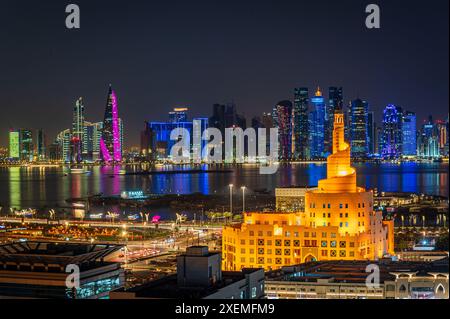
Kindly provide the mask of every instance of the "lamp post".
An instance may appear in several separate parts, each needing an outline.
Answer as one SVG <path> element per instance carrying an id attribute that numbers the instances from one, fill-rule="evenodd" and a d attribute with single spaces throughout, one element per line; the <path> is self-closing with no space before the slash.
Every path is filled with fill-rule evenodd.
<path id="1" fill-rule="evenodd" d="M 245 211 L 245 192 L 246 188 L 247 187 L 243 186 L 240 188 L 242 189 L 243 199 L 243 208 L 242 213 L 246 212 Z"/>
<path id="2" fill-rule="evenodd" d="M 230 194 L 230 213 L 233 214 L 233 210 L 232 203 L 233 205 L 232 200 L 232 194 L 233 184 L 229 184 Z"/>

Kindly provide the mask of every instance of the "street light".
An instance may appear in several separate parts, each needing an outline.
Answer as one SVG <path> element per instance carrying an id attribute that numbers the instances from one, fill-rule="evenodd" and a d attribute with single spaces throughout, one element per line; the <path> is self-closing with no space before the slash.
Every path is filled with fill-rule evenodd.
<path id="1" fill-rule="evenodd" d="M 242 210 L 243 214 L 245 211 L 245 192 L 246 188 L 247 187 L 243 186 L 240 188 L 242 189 L 243 197 L 243 212 Z"/>
<path id="2" fill-rule="evenodd" d="M 229 184 L 230 194 L 230 213 L 233 214 L 233 210 L 232 203 L 233 205 L 232 200 L 232 194 L 233 184 Z"/>

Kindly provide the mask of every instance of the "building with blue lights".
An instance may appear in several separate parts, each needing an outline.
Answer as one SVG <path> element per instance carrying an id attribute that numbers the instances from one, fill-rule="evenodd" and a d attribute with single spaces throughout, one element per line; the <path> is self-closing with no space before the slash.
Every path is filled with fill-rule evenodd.
<path id="1" fill-rule="evenodd" d="M 396 159 L 402 156 L 402 110 L 401 108 L 391 104 L 390 104 L 384 109 L 383 113 L 381 147 L 381 156 L 386 159 Z"/>
<path id="2" fill-rule="evenodd" d="M 332 154 L 332 135 L 334 123 L 334 115 L 336 110 L 341 111 L 343 108 L 343 87 L 329 87 L 329 97 L 328 104 L 326 107 L 325 121 L 324 130 L 324 147 L 325 153 Z"/>
<path id="3" fill-rule="evenodd" d="M 368 136 L 368 103 L 358 98 L 358 99 L 352 101 L 350 111 L 350 121 L 351 125 L 350 130 L 351 154 L 352 158 L 357 158 L 362 159 L 368 157 L 369 149 Z"/>
<path id="4" fill-rule="evenodd" d="M 193 118 L 192 122 L 188 120 L 186 109 L 182 115 L 178 114 L 177 116 L 173 115 L 175 111 L 169 113 L 170 122 L 153 122 L 147 123 L 149 131 L 152 131 L 152 143 L 156 149 L 152 151 L 156 159 L 161 159 L 159 160 L 170 158 L 170 151 L 174 144 L 178 141 L 170 139 L 171 132 L 175 129 L 184 129 L 189 133 L 190 149 L 197 151 L 202 151 L 207 143 L 207 141 L 201 139 L 203 133 L 208 127 L 208 118 Z M 194 130 L 194 121 L 199 124 L 199 128 Z M 190 157 L 190 154 L 182 154 L 186 157 Z M 179 120 L 183 118 L 183 122 Z M 188 138 L 187 136 L 182 138 Z"/>
<path id="5" fill-rule="evenodd" d="M 292 113 L 293 121 L 293 140 L 292 142 L 294 146 L 293 159 L 307 159 L 309 156 L 308 146 L 309 142 L 309 120 L 308 115 L 309 103 L 309 99 L 308 88 L 304 87 L 295 88 L 294 93 L 294 104 Z"/>
<path id="6" fill-rule="evenodd" d="M 417 156 L 417 144 L 416 121 L 416 115 L 414 112 L 406 111 L 403 113 L 402 134 L 402 143 L 403 147 L 402 151 L 402 155 L 407 156 Z"/>
<path id="7" fill-rule="evenodd" d="M 315 93 L 315 96 L 311 98 L 311 102 L 313 106 L 313 110 L 309 114 L 309 141 L 310 159 L 318 159 L 326 157 L 324 146 L 325 122 L 325 118 L 326 112 L 324 100 L 322 93 L 319 87 Z"/>

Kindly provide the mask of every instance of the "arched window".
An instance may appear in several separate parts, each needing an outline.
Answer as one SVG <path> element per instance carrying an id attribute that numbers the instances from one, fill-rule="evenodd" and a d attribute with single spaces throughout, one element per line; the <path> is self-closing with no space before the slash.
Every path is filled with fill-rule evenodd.
<path id="1" fill-rule="evenodd" d="M 436 293 L 443 294 L 445 293 L 445 289 L 443 285 L 441 283 L 437 286 L 436 291 Z"/>
<path id="2" fill-rule="evenodd" d="M 403 292 L 402 293 L 406 292 L 406 286 L 402 284 L 399 289 L 399 292 Z"/>

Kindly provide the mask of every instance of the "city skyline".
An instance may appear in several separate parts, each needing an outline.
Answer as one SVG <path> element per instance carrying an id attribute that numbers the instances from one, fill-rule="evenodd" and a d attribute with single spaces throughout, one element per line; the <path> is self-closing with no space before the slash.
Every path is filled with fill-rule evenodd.
<path id="1" fill-rule="evenodd" d="M 0 32 L 6 43 L 3 76 L 8 79 L 0 89 L 0 93 L 10 111 L 0 119 L 0 132 L 7 132 L 9 128 L 44 128 L 50 139 L 69 125 L 73 102 L 82 95 L 87 118 L 103 118 L 104 88 L 111 82 L 116 89 L 123 119 L 127 126 L 126 147 L 139 145 L 139 133 L 144 121 L 164 120 L 168 110 L 177 106 L 188 106 L 193 116 L 210 115 L 212 104 L 233 101 L 248 121 L 254 116 L 270 111 L 279 100 L 294 100 L 294 88 L 305 86 L 312 92 L 318 85 L 324 89 L 333 86 L 344 87 L 344 105 L 358 97 L 368 101 L 378 123 L 385 105 L 393 104 L 416 113 L 418 125 L 430 114 L 435 118 L 445 119 L 448 105 L 448 30 L 445 26 L 448 8 L 447 1 L 436 1 L 426 5 L 411 5 L 406 13 L 401 3 L 378 2 L 383 12 L 381 29 L 369 31 L 363 26 L 365 4 L 359 1 L 343 6 L 331 3 L 286 3 L 275 5 L 269 1 L 241 4 L 239 13 L 231 14 L 237 3 L 227 6 L 199 3 L 188 7 L 177 2 L 169 9 L 162 3 L 148 11 L 146 4 L 127 8 L 125 15 L 137 15 L 136 20 L 149 22 L 121 22 L 122 7 L 113 2 L 109 7 L 78 1 L 83 16 L 81 30 L 69 31 L 63 27 L 63 6 L 28 4 L 36 7 L 37 16 L 26 16 L 14 22 L 5 12 L 20 12 L 24 4 L 9 4 L 7 10 L 2 10 L 2 19 L 9 27 Z M 107 41 L 115 43 L 116 50 L 99 50 Z M 8 135 L 1 133 L 0 145 L 7 146 Z M 41 26 L 40 31 L 29 32 L 29 25 Z M 357 44 L 358 51 L 339 50 Z M 213 22 L 227 19 L 231 22 L 223 26 Z M 303 24 L 308 25 L 308 33 L 301 33 Z M 74 50 L 75 47 L 86 47 L 90 50 Z M 169 25 L 163 21 L 170 14 Z M 205 31 L 205 26 L 212 26 L 211 31 Z M 23 40 L 16 44 L 15 36 Z M 329 53 L 334 46 L 339 49 Z M 415 24 L 420 18 L 423 23 Z"/>

